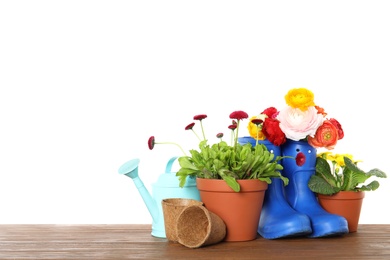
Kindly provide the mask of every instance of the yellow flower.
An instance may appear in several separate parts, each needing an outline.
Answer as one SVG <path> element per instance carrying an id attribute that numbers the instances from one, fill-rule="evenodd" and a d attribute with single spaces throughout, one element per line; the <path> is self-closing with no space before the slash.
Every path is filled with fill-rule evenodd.
<path id="1" fill-rule="evenodd" d="M 317 157 L 321 157 L 325 159 L 333 162 L 334 160 L 335 162 L 335 156 L 332 152 L 328 151 L 326 152 L 319 153 L 318 152 Z"/>
<path id="2" fill-rule="evenodd" d="M 249 120 L 249 124 L 248 122 L 247 128 L 251 137 L 252 137 L 255 139 L 261 140 L 265 140 L 265 136 L 262 131 L 262 124 L 258 129 L 257 125 L 251 122 L 252 120 L 257 118 L 258 119 L 262 119 L 264 122 L 264 120 L 267 116 L 263 114 L 256 116 L 252 116 Z"/>
<path id="3" fill-rule="evenodd" d="M 344 167 L 345 166 L 344 157 L 347 157 L 351 159 L 352 161 L 352 155 L 346 154 L 336 154 L 335 157 L 335 161 L 337 164 L 338 165 L 342 167 Z"/>
<path id="4" fill-rule="evenodd" d="M 315 106 L 314 99 L 314 93 L 309 90 L 305 88 L 299 88 L 295 89 L 291 89 L 285 96 L 285 100 L 287 104 L 288 105 L 293 108 L 298 108 L 303 111 L 305 111 L 311 106 Z"/>
<path id="5" fill-rule="evenodd" d="M 329 161 L 334 165 L 336 169 L 341 168 L 339 167 L 344 168 L 345 166 L 344 157 L 346 157 L 350 159 L 350 160 L 355 163 L 360 161 L 354 161 L 353 156 L 354 155 L 348 154 L 336 154 L 328 151 L 326 152 L 319 153 L 318 152 L 317 157 L 321 157 Z"/>

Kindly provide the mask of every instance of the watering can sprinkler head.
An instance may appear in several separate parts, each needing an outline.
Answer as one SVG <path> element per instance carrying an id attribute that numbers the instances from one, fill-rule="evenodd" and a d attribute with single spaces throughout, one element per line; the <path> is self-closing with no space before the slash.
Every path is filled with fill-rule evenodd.
<path id="1" fill-rule="evenodd" d="M 128 161 L 121 166 L 118 171 L 119 173 L 127 176 L 133 179 L 138 177 L 138 167 L 140 160 L 138 159 L 133 159 L 129 161 Z"/>

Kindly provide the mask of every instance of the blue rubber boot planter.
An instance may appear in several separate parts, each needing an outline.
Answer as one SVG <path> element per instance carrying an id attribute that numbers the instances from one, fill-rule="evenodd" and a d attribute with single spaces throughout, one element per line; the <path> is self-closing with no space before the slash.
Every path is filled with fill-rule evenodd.
<path id="1" fill-rule="evenodd" d="M 298 236 L 307 235 L 312 233 L 311 223 L 309 217 L 304 214 L 299 213 L 290 206 L 286 199 L 284 189 L 284 185 L 282 180 L 278 178 L 272 178 L 272 183 L 268 185 L 268 189 L 266 190 L 258 228 L 258 232 L 264 239 L 273 239 Z M 279 146 L 275 146 L 270 142 L 266 140 L 258 142 L 267 146 L 269 151 L 272 151 L 276 156 L 281 155 L 281 150 Z M 251 137 L 242 137 L 238 139 L 240 144 L 251 143 L 253 146 L 256 145 L 256 140 Z"/>
<path id="2" fill-rule="evenodd" d="M 311 221 L 312 232 L 308 237 L 320 237 L 341 235 L 349 232 L 347 221 L 344 217 L 329 213 L 321 207 L 314 193 L 308 188 L 308 182 L 311 176 L 315 174 L 316 154 L 316 149 L 304 141 L 297 141 L 287 140 L 287 142 L 281 146 L 282 154 L 284 156 L 291 156 L 296 159 L 283 159 L 282 164 L 284 168 L 282 174 L 289 179 L 289 183 L 285 188 L 287 201 L 295 210 L 308 216 Z"/>

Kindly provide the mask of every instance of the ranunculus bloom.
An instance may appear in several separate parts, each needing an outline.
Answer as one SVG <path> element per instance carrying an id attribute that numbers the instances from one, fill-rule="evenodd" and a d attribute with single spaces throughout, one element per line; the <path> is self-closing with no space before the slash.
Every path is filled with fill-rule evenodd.
<path id="1" fill-rule="evenodd" d="M 344 133 L 341 125 L 336 119 L 332 118 L 328 120 L 337 128 L 338 132 L 338 140 L 340 140 L 344 137 Z"/>
<path id="2" fill-rule="evenodd" d="M 327 114 L 324 109 L 325 108 L 323 108 L 319 106 L 315 106 L 315 107 L 317 110 L 317 112 L 321 114 L 325 117 L 327 116 Z"/>
<path id="3" fill-rule="evenodd" d="M 298 108 L 303 111 L 305 111 L 310 107 L 315 106 L 314 99 L 314 94 L 309 90 L 305 88 L 299 88 L 295 89 L 291 89 L 285 96 L 285 100 L 288 106 L 292 107 L 293 108 Z"/>
<path id="4" fill-rule="evenodd" d="M 308 139 L 308 143 L 314 147 L 317 148 L 323 147 L 329 150 L 334 149 L 335 146 L 339 138 L 338 137 L 338 130 L 329 120 L 325 120 L 322 125 L 318 128 L 314 136 L 314 137 L 309 136 Z"/>
<path id="5" fill-rule="evenodd" d="M 263 126 L 262 131 L 267 139 L 272 143 L 277 146 L 279 146 L 284 143 L 285 143 L 286 139 L 285 135 L 282 130 L 281 130 L 279 125 L 280 123 L 278 120 L 270 118 L 266 118 L 263 124 Z"/>
<path id="6" fill-rule="evenodd" d="M 270 118 L 271 118 L 275 119 L 278 114 L 278 110 L 274 107 L 270 107 L 266 109 L 260 114 L 264 114 L 266 115 Z"/>
<path id="7" fill-rule="evenodd" d="M 297 141 L 304 139 L 308 136 L 314 136 L 318 127 L 323 124 L 324 118 L 322 114 L 318 114 L 314 106 L 310 106 L 305 112 L 298 108 L 287 107 L 280 111 L 276 119 L 280 121 L 280 128 L 285 134 L 287 138 L 292 140 Z"/>

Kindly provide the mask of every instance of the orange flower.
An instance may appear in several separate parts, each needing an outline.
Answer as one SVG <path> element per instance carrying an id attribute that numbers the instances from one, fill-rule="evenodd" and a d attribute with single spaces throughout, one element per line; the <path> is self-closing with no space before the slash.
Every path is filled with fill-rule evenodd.
<path id="1" fill-rule="evenodd" d="M 322 125 L 318 128 L 314 136 L 314 137 L 309 136 L 308 139 L 308 143 L 314 147 L 317 148 L 323 147 L 329 150 L 334 149 L 334 148 L 336 144 L 339 139 L 338 132 L 338 130 L 336 126 L 332 124 L 332 122 L 328 120 L 325 120 Z"/>
<path id="2" fill-rule="evenodd" d="M 323 108 L 319 106 L 315 106 L 316 110 L 317 108 L 317 113 L 320 114 L 322 114 L 325 118 L 327 115 L 327 114 L 324 109 L 325 108 Z"/>

